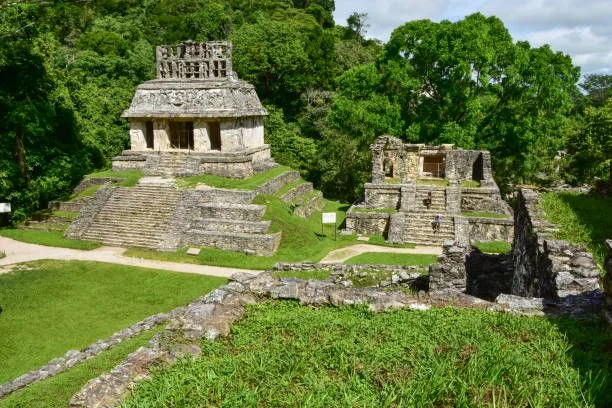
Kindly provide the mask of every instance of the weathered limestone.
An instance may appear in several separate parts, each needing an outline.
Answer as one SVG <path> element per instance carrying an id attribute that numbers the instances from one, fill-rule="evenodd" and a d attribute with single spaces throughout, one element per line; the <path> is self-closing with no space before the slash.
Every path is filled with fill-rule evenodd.
<path id="1" fill-rule="evenodd" d="M 599 271 L 593 257 L 581 247 L 569 244 L 565 241 L 554 239 L 551 234 L 554 230 L 554 226 L 546 221 L 542 214 L 537 193 L 528 189 L 520 189 L 518 197 L 518 204 L 515 216 L 515 227 L 513 249 L 514 268 L 515 272 L 512 284 L 512 294 L 523 296 L 529 296 L 551 298 L 563 297 L 599 289 L 598 279 Z"/>
<path id="2" fill-rule="evenodd" d="M 469 252 L 469 247 L 456 245 L 451 241 L 446 241 L 443 246 L 443 254 L 438 259 L 438 263 L 430 266 L 429 271 L 430 280 L 429 285 L 430 291 L 434 292 L 451 289 L 456 291 L 463 292 L 466 290 L 467 284 L 466 259 Z"/>
<path id="3" fill-rule="evenodd" d="M 447 239 L 458 239 L 463 242 L 487 240 L 511 240 L 507 222 L 491 222 L 487 219 L 470 217 L 469 224 L 459 216 L 467 212 L 487 212 L 511 216 L 510 207 L 501 199 L 499 190 L 492 177 L 489 152 L 454 150 L 452 145 L 430 146 L 419 144 L 404 144 L 400 139 L 389 136 L 380 136 L 372 146 L 372 183 L 365 183 L 365 199 L 363 203 L 352 207 L 347 214 L 346 231 L 367 234 L 386 234 L 388 242 L 401 243 L 415 243 L 427 245 L 439 245 Z M 371 209 L 395 209 L 400 212 L 387 217 L 373 211 L 372 215 L 363 215 L 359 208 Z M 441 215 L 443 221 L 441 231 L 433 231 L 431 224 L 437 214 Z M 481 187 L 477 188 L 460 186 L 463 181 L 476 181 Z M 438 185 L 441 180 L 447 180 L 448 186 Z"/>
<path id="4" fill-rule="evenodd" d="M 252 85 L 238 79 L 232 68 L 232 47 L 230 42 L 211 42 L 199 43 L 187 41 L 175 46 L 157 46 L 157 79 L 140 84 L 130 106 L 122 115 L 130 123 L 130 150 L 113 159 L 113 169 L 144 168 L 147 174 L 185 175 L 206 173 L 238 178 L 249 177 L 256 171 L 274 164 L 270 157 L 269 146 L 264 143 L 263 117 L 268 114 L 261 104 Z M 175 164 L 173 154 L 189 152 L 191 164 L 183 159 L 181 164 Z"/>

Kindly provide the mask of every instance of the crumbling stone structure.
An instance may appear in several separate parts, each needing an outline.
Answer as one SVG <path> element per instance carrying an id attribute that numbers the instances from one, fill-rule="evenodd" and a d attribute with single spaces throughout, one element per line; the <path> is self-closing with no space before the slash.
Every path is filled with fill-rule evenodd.
<path id="1" fill-rule="evenodd" d="M 489 152 L 456 149 L 451 145 L 432 146 L 421 144 L 405 144 L 400 139 L 390 136 L 380 136 L 372 145 L 372 182 L 365 185 L 365 199 L 363 203 L 352 207 L 347 214 L 346 225 L 347 231 L 365 234 L 384 234 L 390 242 L 440 245 L 447 240 L 456 240 L 462 242 L 492 240 L 512 240 L 513 229 L 510 208 L 501 198 L 499 190 L 492 176 Z M 486 218 L 461 215 L 470 212 L 482 212 L 500 214 L 501 218 Z M 442 223 L 437 231 L 432 230 L 432 222 L 436 214 L 441 215 Z"/>
<path id="2" fill-rule="evenodd" d="M 113 170 L 141 168 L 149 175 L 192 175 L 206 173 L 238 178 L 247 178 L 257 171 L 272 165 L 269 146 L 264 143 L 263 117 L 268 114 L 261 104 L 252 85 L 238 79 L 232 68 L 232 44 L 227 41 L 197 43 L 189 40 L 177 45 L 166 45 L 157 47 L 157 78 L 139 85 L 130 106 L 121 116 L 128 119 L 130 127 L 130 149 L 113 159 Z"/>

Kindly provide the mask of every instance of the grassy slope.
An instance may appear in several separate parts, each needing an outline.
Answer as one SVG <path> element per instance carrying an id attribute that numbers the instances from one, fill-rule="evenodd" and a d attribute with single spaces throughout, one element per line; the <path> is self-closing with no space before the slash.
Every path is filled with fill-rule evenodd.
<path id="1" fill-rule="evenodd" d="M 95 249 L 101 246 L 99 242 L 75 240 L 64 238 L 63 232 L 55 231 L 43 231 L 20 229 L 0 229 L 0 235 L 13 239 L 24 242 L 48 246 L 58 247 L 87 250 Z"/>
<path id="2" fill-rule="evenodd" d="M 556 237 L 575 243 L 585 245 L 594 255 L 601 268 L 605 258 L 605 239 L 612 238 L 612 197 L 606 198 L 599 198 L 577 193 L 547 193 L 542 195 L 542 206 L 549 221 L 560 227 Z"/>
<path id="3" fill-rule="evenodd" d="M 277 197 L 260 195 L 253 201 L 258 204 L 267 204 L 267 209 L 264 219 L 273 220 L 269 232 L 271 233 L 282 231 L 282 240 L 277 252 L 272 256 L 251 256 L 238 252 L 204 248 L 197 257 L 185 255 L 185 249 L 172 253 L 167 253 L 133 248 L 127 251 L 125 255 L 180 262 L 187 262 L 221 266 L 245 268 L 250 269 L 268 269 L 278 262 L 318 261 L 326 255 L 331 250 L 356 243 L 356 236 L 338 236 L 334 242 L 333 226 L 325 226 L 325 236 L 321 235 L 321 213 L 319 212 L 308 218 L 302 218 L 292 215 L 287 205 Z M 337 213 L 338 226 L 343 223 L 347 206 L 339 202 L 326 201 L 324 211 Z"/>
<path id="4" fill-rule="evenodd" d="M 124 407 L 162 406 L 186 407 L 217 406 L 257 407 L 262 406 L 310 407 L 473 406 L 609 406 L 612 402 L 610 370 L 612 356 L 604 351 L 612 341 L 612 334 L 603 322 L 560 320 L 550 321 L 540 317 L 525 317 L 474 310 L 436 309 L 425 312 L 401 311 L 372 315 L 364 308 L 306 308 L 292 302 L 270 302 L 249 307 L 245 319 L 234 326 L 230 338 L 211 343 L 204 341 L 202 357 L 196 361 L 186 361 L 156 375 L 151 382 L 143 383 Z"/>
<path id="5" fill-rule="evenodd" d="M 163 328 L 159 327 L 153 330 L 145 332 L 110 349 L 91 359 L 81 363 L 58 375 L 29 386 L 0 400 L 0 408 L 66 408 L 71 397 L 83 387 L 89 380 L 109 371 L 122 361 L 132 352 L 141 346 L 145 346 L 154 334 Z"/>
<path id="6" fill-rule="evenodd" d="M 235 179 L 219 176 L 205 174 L 203 175 L 182 178 L 176 179 L 179 185 L 185 188 L 193 188 L 200 182 L 212 187 L 242 189 L 253 190 L 265 182 L 270 180 L 292 169 L 286 166 L 278 166 L 262 172 L 260 172 L 249 178 L 245 179 Z"/>
<path id="7" fill-rule="evenodd" d="M 387 253 L 366 252 L 349 259 L 344 263 L 349 264 L 364 264 L 399 265 L 406 265 L 427 266 L 437 262 L 437 255 L 421 254 Z"/>
<path id="8" fill-rule="evenodd" d="M 3 309 L 0 319 L 0 382 L 4 382 L 39 366 L 71 349 L 80 349 L 152 314 L 167 311 L 192 300 L 226 281 L 220 278 L 92 262 L 39 261 L 28 265 L 34 269 L 0 275 L 0 304 Z"/>

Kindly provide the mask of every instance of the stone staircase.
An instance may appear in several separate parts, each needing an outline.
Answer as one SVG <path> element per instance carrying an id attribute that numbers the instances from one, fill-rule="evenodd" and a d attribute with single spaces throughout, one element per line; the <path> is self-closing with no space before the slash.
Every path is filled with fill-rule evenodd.
<path id="1" fill-rule="evenodd" d="M 154 248 L 158 247 L 167 228 L 169 219 L 180 200 L 181 195 L 180 190 L 171 185 L 153 184 L 141 184 L 134 187 L 125 187 L 115 188 L 109 198 L 96 215 L 91 223 L 80 237 L 85 240 L 99 241 L 106 245 Z"/>
<path id="2" fill-rule="evenodd" d="M 443 212 L 432 210 L 424 210 L 416 212 L 402 212 L 392 215 L 389 228 L 389 241 L 400 243 L 414 243 L 420 245 L 433 245 L 437 246 L 441 245 L 446 241 L 455 239 L 455 232 L 454 217 Z M 437 213 L 442 214 L 442 223 L 439 231 L 433 231 L 432 224 Z"/>
<path id="3" fill-rule="evenodd" d="M 271 255 L 276 249 L 280 242 L 280 233 L 274 234 L 266 234 L 271 221 L 261 220 L 266 210 L 266 205 L 251 204 L 256 193 L 253 191 L 211 188 L 202 191 L 199 201 L 194 210 L 197 214 L 191 222 L 185 235 L 184 243 L 190 245 L 211 247 L 228 250 L 241 251 L 261 255 Z"/>
<path id="4" fill-rule="evenodd" d="M 199 166 L 199 162 L 197 158 L 183 153 L 164 153 L 157 155 L 152 155 L 147 157 L 146 164 L 144 168 L 144 174 L 151 176 L 186 176 L 196 174 Z"/>
<path id="5" fill-rule="evenodd" d="M 312 182 L 304 182 L 296 185 L 291 188 L 280 197 L 283 202 L 293 205 L 293 211 L 294 215 L 305 218 L 310 216 L 314 213 L 322 210 L 324 205 L 323 196 L 321 192 L 317 190 L 314 190 Z"/>
<path id="6" fill-rule="evenodd" d="M 446 196 L 444 187 L 437 187 L 426 186 L 424 187 L 418 186 L 416 190 L 416 197 L 415 206 L 414 210 L 419 211 L 425 211 L 430 210 L 441 213 L 445 212 L 446 208 Z M 425 204 L 428 197 L 428 192 L 432 192 L 431 205 L 428 209 Z"/>

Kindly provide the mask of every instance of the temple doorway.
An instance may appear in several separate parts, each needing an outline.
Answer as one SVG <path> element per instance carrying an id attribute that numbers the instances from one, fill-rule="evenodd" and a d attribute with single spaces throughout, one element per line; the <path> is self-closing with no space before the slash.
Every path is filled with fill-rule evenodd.
<path id="1" fill-rule="evenodd" d="M 170 140 L 171 148 L 178 149 L 183 149 L 192 150 L 194 145 L 193 126 L 193 122 L 180 122 L 170 122 Z"/>

